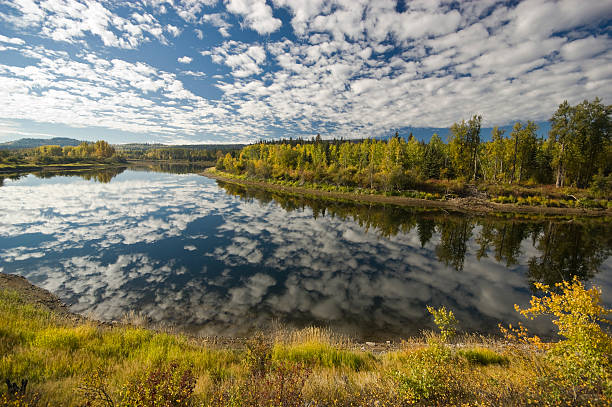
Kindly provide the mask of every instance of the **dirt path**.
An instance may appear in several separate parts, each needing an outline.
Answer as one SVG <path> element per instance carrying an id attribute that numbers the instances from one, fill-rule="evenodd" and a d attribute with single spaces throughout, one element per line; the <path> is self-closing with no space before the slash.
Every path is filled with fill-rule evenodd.
<path id="1" fill-rule="evenodd" d="M 390 204 L 406 206 L 438 208 L 474 214 L 509 213 L 520 213 L 544 215 L 557 215 L 592 217 L 612 216 L 612 210 L 576 208 L 561 208 L 530 206 L 522 206 L 511 204 L 502 204 L 491 202 L 485 199 L 472 197 L 451 199 L 444 201 L 419 199 L 415 198 L 379 195 L 364 195 L 352 193 L 332 192 L 309 188 L 284 186 L 262 181 L 243 179 L 236 179 L 214 172 L 209 168 L 200 175 L 221 181 L 240 185 L 257 187 L 272 191 L 277 191 L 289 193 L 369 203 Z"/>

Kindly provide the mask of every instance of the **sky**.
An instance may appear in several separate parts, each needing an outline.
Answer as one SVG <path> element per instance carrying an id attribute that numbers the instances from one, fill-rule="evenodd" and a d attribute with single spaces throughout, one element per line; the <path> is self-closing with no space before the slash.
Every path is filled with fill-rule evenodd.
<path id="1" fill-rule="evenodd" d="M 484 127 L 507 126 L 518 120 L 534 120 L 543 127 L 561 102 L 566 100 L 573 104 L 599 97 L 607 104 L 612 103 L 612 0 L 508 1 L 482 0 L 451 1 L 437 0 L 144 0 L 140 1 L 0 0 L 0 142 L 25 137 L 43 138 L 57 136 L 91 140 L 104 139 L 114 143 L 141 142 L 175 144 L 214 143 L 245 143 L 279 137 L 371 137 L 414 131 L 421 136 L 430 128 L 446 128 L 455 122 L 481 113 Z"/>

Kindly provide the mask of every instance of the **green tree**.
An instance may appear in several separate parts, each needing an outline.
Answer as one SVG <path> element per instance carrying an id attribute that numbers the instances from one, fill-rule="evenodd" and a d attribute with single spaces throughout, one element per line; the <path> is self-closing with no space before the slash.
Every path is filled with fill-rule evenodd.
<path id="1" fill-rule="evenodd" d="M 461 123 L 455 123 L 451 126 L 449 138 L 449 147 L 451 159 L 456 172 L 468 179 L 471 178 L 475 180 L 477 175 L 477 165 L 478 151 L 480 144 L 480 133 L 482 116 L 478 115 L 474 115 L 467 123 L 464 119 Z"/>

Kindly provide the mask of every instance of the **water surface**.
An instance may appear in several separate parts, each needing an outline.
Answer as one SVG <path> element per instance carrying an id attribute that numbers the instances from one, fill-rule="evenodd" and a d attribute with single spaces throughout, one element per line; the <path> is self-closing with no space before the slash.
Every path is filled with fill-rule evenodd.
<path id="1" fill-rule="evenodd" d="M 432 326 L 425 305 L 444 305 L 453 310 L 465 331 L 497 333 L 497 322 L 513 323 L 518 320 L 512 304 L 526 305 L 533 293 L 532 282 L 554 283 L 575 276 L 602 287 L 604 303 L 611 306 L 612 268 L 612 229 L 605 221 L 573 219 L 545 220 L 497 217 L 482 218 L 444 211 L 357 204 L 304 198 L 239 187 L 189 173 L 193 168 L 176 168 L 174 174 L 143 168 L 43 177 L 31 175 L 12 180 L 6 178 L 0 188 L 0 271 L 19 274 L 54 293 L 71 306 L 73 311 L 115 321 L 131 310 L 158 322 L 201 335 L 244 335 L 276 323 L 299 327 L 315 324 L 330 327 L 362 339 L 392 339 L 412 335 Z M 545 335 L 550 325 L 542 323 L 531 327 Z"/>

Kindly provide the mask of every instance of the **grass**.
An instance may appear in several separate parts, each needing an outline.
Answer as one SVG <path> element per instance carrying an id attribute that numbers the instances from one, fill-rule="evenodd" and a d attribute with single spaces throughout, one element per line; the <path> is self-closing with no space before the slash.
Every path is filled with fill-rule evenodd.
<path id="1" fill-rule="evenodd" d="M 475 349 L 460 350 L 457 352 L 459 356 L 463 357 L 470 363 L 474 365 L 488 366 L 489 365 L 500 365 L 504 366 L 509 364 L 509 358 L 494 351 L 489 349 L 483 348 L 473 348 Z"/>
<path id="2" fill-rule="evenodd" d="M 554 368 L 539 349 L 519 344 L 509 344 L 473 336 L 460 338 L 461 346 L 444 343 L 440 335 L 432 334 L 382 353 L 359 350 L 358 345 L 326 329 L 308 328 L 300 331 L 278 330 L 266 336 L 255 336 L 244 345 L 235 349 L 214 346 L 196 338 L 126 325 L 108 326 L 61 316 L 41 306 L 27 303 L 17 292 L 0 290 L 0 405 L 25 406 L 126 406 L 131 405 L 154 406 L 375 406 L 428 405 L 551 405 L 566 404 L 605 405 L 610 402 L 610 395 L 602 391 L 589 393 L 578 398 L 568 396 L 570 390 L 545 382 Z M 23 378 L 28 380 L 26 392 L 9 395 L 5 380 L 19 384 Z"/>

